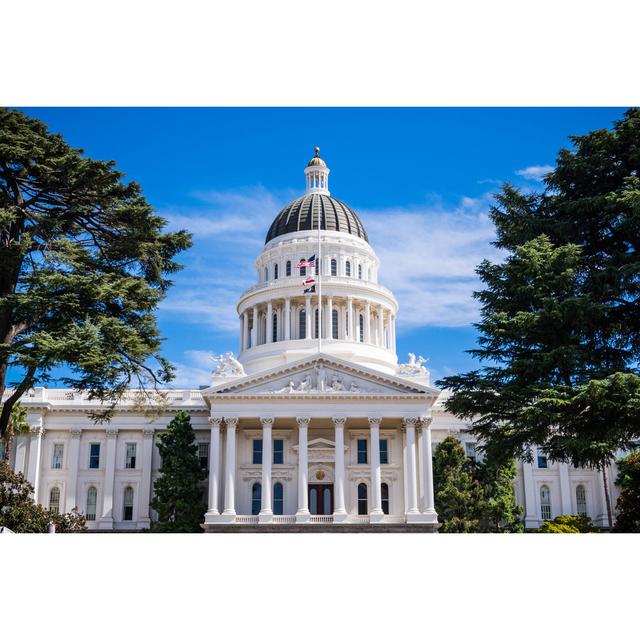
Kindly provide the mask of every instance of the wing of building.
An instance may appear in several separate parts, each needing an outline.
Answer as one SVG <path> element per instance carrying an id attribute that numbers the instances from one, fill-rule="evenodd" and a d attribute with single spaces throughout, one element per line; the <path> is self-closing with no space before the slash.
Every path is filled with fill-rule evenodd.
<path id="1" fill-rule="evenodd" d="M 317 152 L 305 169 L 306 193 L 278 213 L 267 233 L 266 244 L 256 260 L 257 283 L 242 294 L 237 306 L 240 327 L 239 354 L 220 356 L 209 388 L 166 392 L 153 418 L 135 390 L 126 394 L 108 425 L 95 424 L 88 414 L 96 405 L 74 390 L 35 388 L 23 400 L 32 427 L 29 435 L 16 438 L 9 462 L 34 485 L 36 499 L 49 508 L 68 511 L 75 507 L 86 514 L 90 530 L 132 530 L 149 528 L 153 515 L 149 506 L 153 484 L 160 472 L 160 458 L 154 440 L 179 409 L 189 412 L 197 435 L 201 465 L 208 470 L 206 530 L 327 528 L 436 531 L 431 462 L 433 446 L 450 434 L 458 436 L 470 457 L 477 455 L 466 425 L 442 409 L 445 393 L 431 386 L 424 359 L 411 354 L 407 363 L 398 364 L 395 335 L 398 304 L 392 292 L 378 283 L 379 262 L 357 213 L 329 192 L 329 169 Z M 607 525 L 603 481 L 597 472 L 549 462 L 539 455 L 532 465 L 519 463 L 515 494 L 525 509 L 525 525 L 530 528 L 558 515 L 586 513 L 599 525 Z"/>

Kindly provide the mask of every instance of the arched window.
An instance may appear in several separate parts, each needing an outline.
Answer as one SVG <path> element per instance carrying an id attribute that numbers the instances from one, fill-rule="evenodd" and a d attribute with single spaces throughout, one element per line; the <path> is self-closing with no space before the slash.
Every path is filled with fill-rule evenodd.
<path id="1" fill-rule="evenodd" d="M 274 266 L 274 279 L 278 279 L 279 271 L 279 265 L 276 263 Z"/>
<path id="2" fill-rule="evenodd" d="M 277 342 L 278 338 L 278 320 L 277 313 L 273 313 L 272 320 L 272 340 L 273 342 Z"/>
<path id="3" fill-rule="evenodd" d="M 345 275 L 348 277 L 352 276 L 351 275 L 351 265 L 350 261 L 346 261 L 345 266 Z"/>
<path id="4" fill-rule="evenodd" d="M 300 275 L 302 276 L 306 276 L 306 267 L 300 267 Z M 306 259 L 303 257 L 304 258 L 300 258 L 299 262 L 301 262 Z"/>
<path id="5" fill-rule="evenodd" d="M 87 521 L 95 521 L 96 517 L 97 495 L 97 488 L 92 486 L 88 488 L 87 494 L 86 507 L 86 512 L 85 516 Z"/>
<path id="6" fill-rule="evenodd" d="M 331 259 L 331 276 L 337 276 L 337 260 L 335 259 Z"/>
<path id="7" fill-rule="evenodd" d="M 316 339 L 318 338 L 319 334 L 319 311 L 317 307 L 315 310 L 314 334 Z"/>
<path id="8" fill-rule="evenodd" d="M 129 521 L 133 520 L 133 514 L 134 492 L 133 488 L 131 486 L 127 486 L 124 491 L 123 506 L 123 521 Z"/>
<path id="9" fill-rule="evenodd" d="M 587 515 L 586 495 L 585 486 L 581 484 L 576 486 L 576 499 L 577 515 Z"/>
<path id="10" fill-rule="evenodd" d="M 299 311 L 299 339 L 306 339 L 306 312 L 304 308 Z"/>
<path id="11" fill-rule="evenodd" d="M 287 261 L 286 262 L 286 270 L 285 272 L 287 277 L 290 277 L 291 275 L 291 261 L 289 260 Z"/>
<path id="12" fill-rule="evenodd" d="M 273 507 L 272 507 L 274 515 L 283 515 L 283 508 L 284 504 L 283 493 L 283 485 L 279 482 L 275 482 L 273 489 Z"/>
<path id="13" fill-rule="evenodd" d="M 268 281 L 269 277 L 268 276 L 268 267 L 265 267 L 264 272 L 264 280 L 267 281 Z"/>
<path id="14" fill-rule="evenodd" d="M 252 488 L 251 511 L 252 515 L 258 515 L 261 509 L 261 483 L 254 483 Z"/>
<path id="15" fill-rule="evenodd" d="M 362 265 L 358 265 L 358 278 L 361 279 L 363 274 Z"/>
<path id="16" fill-rule="evenodd" d="M 334 339 L 338 339 L 338 310 L 336 309 L 332 309 L 332 338 Z"/>
<path id="17" fill-rule="evenodd" d="M 364 342 L 364 318 L 363 314 L 359 314 L 359 342 Z"/>
<path id="18" fill-rule="evenodd" d="M 54 513 L 60 513 L 60 489 L 55 486 L 50 489 L 49 504 L 49 510 Z"/>
<path id="19" fill-rule="evenodd" d="M 382 509 L 384 514 L 389 514 L 389 488 L 387 483 L 381 483 L 381 503 Z"/>
<path id="20" fill-rule="evenodd" d="M 543 520 L 551 520 L 551 505 L 550 490 L 547 485 L 542 485 L 540 489 L 541 518 Z"/>
<path id="21" fill-rule="evenodd" d="M 368 513 L 367 485 L 364 483 L 360 483 L 358 486 L 357 491 L 358 511 L 358 515 L 367 515 Z"/>

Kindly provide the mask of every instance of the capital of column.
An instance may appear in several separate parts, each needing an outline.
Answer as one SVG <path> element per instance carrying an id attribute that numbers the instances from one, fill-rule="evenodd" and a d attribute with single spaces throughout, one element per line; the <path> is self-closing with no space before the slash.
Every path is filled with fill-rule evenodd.
<path id="1" fill-rule="evenodd" d="M 220 417 L 208 417 L 208 422 L 211 427 L 220 427 L 222 423 L 222 418 Z"/>
<path id="2" fill-rule="evenodd" d="M 414 427 L 419 426 L 419 418 L 415 417 L 403 417 L 403 425 L 405 428 L 410 427 Z"/>
<path id="3" fill-rule="evenodd" d="M 229 418 L 224 418 L 225 425 L 229 428 L 236 428 L 239 419 L 236 417 L 231 417 Z"/>
<path id="4" fill-rule="evenodd" d="M 380 428 L 381 418 L 377 417 L 370 417 L 368 418 L 369 426 L 372 428 Z"/>
<path id="5" fill-rule="evenodd" d="M 298 417 L 297 416 L 296 421 L 298 423 L 299 427 L 307 427 L 309 426 L 310 418 L 308 417 Z"/>
<path id="6" fill-rule="evenodd" d="M 105 431 L 105 435 L 107 439 L 114 439 L 117 437 L 118 433 L 118 429 L 108 429 Z"/>
<path id="7" fill-rule="evenodd" d="M 30 430 L 30 435 L 32 439 L 39 439 L 45 436 L 45 430 L 43 426 L 39 424 L 40 425 L 32 426 Z"/>
<path id="8" fill-rule="evenodd" d="M 421 419 L 421 426 L 426 429 L 430 428 L 433 421 L 433 417 L 426 417 Z"/>
<path id="9" fill-rule="evenodd" d="M 271 428 L 273 425 L 274 419 L 271 417 L 268 417 L 264 418 L 260 418 L 260 421 L 263 428 Z"/>
<path id="10" fill-rule="evenodd" d="M 73 428 L 69 430 L 70 437 L 73 439 L 77 439 L 81 438 L 82 433 L 82 429 L 78 428 Z"/>
<path id="11" fill-rule="evenodd" d="M 333 421 L 335 427 L 344 427 L 346 421 L 346 417 L 332 417 L 332 421 Z"/>
<path id="12" fill-rule="evenodd" d="M 153 438 L 155 431 L 154 429 L 144 429 L 143 432 L 143 438 L 145 439 L 149 439 Z"/>

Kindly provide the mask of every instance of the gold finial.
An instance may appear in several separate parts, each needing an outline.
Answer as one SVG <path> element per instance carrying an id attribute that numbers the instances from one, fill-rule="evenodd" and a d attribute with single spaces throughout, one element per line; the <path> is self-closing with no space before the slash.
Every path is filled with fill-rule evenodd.
<path id="1" fill-rule="evenodd" d="M 320 148 L 316 146 L 315 149 L 315 156 L 318 157 L 319 155 Z"/>

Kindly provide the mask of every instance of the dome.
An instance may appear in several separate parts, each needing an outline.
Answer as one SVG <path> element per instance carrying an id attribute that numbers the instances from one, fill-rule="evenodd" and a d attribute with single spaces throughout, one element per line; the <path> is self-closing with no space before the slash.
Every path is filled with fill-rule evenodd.
<path id="1" fill-rule="evenodd" d="M 329 195 L 320 193 L 308 193 L 294 201 L 278 213 L 269 230 L 266 239 L 266 243 L 279 236 L 294 232 L 318 229 L 318 218 L 321 230 L 335 231 L 354 235 L 368 242 L 367 234 L 361 221 L 357 215 L 348 205 Z"/>
<path id="2" fill-rule="evenodd" d="M 319 147 L 315 147 L 315 155 L 310 161 L 307 166 L 310 167 L 318 166 L 322 167 L 326 167 L 326 164 L 324 160 L 319 157 L 319 153 L 320 149 Z"/>

